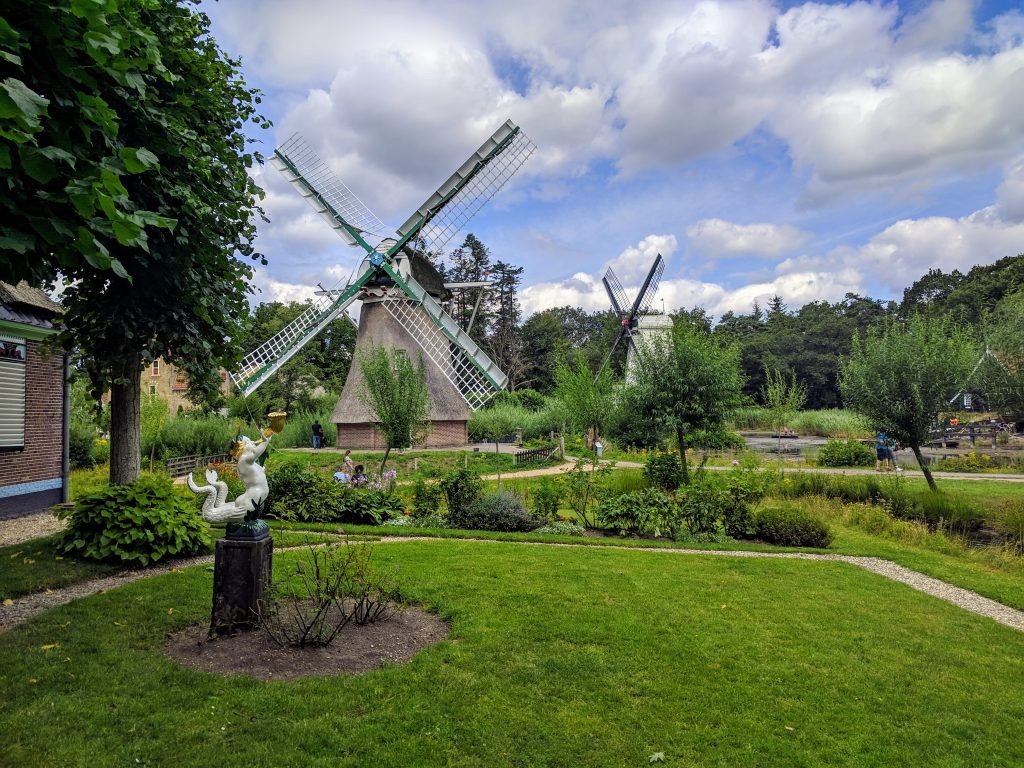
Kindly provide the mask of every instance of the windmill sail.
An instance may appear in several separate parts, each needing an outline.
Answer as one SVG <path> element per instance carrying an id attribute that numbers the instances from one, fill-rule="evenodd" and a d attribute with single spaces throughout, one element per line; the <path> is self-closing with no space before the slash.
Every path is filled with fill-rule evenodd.
<path id="1" fill-rule="evenodd" d="M 627 307 L 629 303 L 624 289 L 611 267 L 609 267 L 602 281 L 607 292 L 613 308 L 615 312 L 621 315 L 625 315 Z"/>
<path id="2" fill-rule="evenodd" d="M 495 195 L 526 161 L 536 148 L 532 141 L 509 120 L 490 136 L 455 173 L 436 190 L 397 231 L 404 240 L 414 237 L 422 242 L 425 250 L 440 252 L 451 238 L 461 230 L 483 205 Z"/>
<path id="3" fill-rule="evenodd" d="M 336 294 L 332 289 L 327 296 L 316 299 L 303 313 L 263 344 L 245 356 L 238 371 L 231 374 L 231 378 L 242 394 L 247 397 L 251 394 L 354 301 L 363 287 L 373 276 L 372 270 L 368 270 L 356 281 L 343 289 L 337 299 L 332 301 L 329 296 Z"/>
<path id="4" fill-rule="evenodd" d="M 329 168 L 316 154 L 300 135 L 295 134 L 277 149 L 271 158 L 271 164 L 281 172 L 311 206 L 350 246 L 365 245 L 362 235 L 372 233 L 378 240 L 385 230 L 384 225 Z"/>
<path id="5" fill-rule="evenodd" d="M 383 302 L 386 309 L 416 341 L 427 356 L 456 388 L 473 410 L 479 408 L 507 384 L 507 376 L 441 306 L 411 275 L 403 276 L 385 265 L 385 270 L 400 286 L 408 299 L 401 297 L 393 297 Z"/>

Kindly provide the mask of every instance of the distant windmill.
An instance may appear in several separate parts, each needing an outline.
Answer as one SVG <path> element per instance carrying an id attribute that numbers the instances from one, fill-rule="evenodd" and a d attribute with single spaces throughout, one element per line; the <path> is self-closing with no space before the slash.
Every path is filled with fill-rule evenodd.
<path id="1" fill-rule="evenodd" d="M 378 239 L 385 227 L 325 164 L 300 137 L 294 136 L 275 151 L 271 161 L 348 245 L 361 247 L 366 253 L 353 281 L 316 292 L 318 297 L 301 316 L 243 359 L 241 369 L 231 376 L 243 395 L 250 395 L 355 300 L 362 300 L 356 350 L 374 344 L 402 350 L 414 358 L 423 357 L 432 402 L 430 446 L 465 444 L 470 411 L 479 407 L 506 385 L 506 376 L 440 305 L 451 295 L 424 253 L 440 251 L 490 198 L 514 175 L 536 147 L 515 124 L 508 120 L 398 228 L 396 234 L 370 246 L 368 238 Z M 338 444 L 351 448 L 383 447 L 359 394 L 363 385 L 359 365 L 353 365 L 331 420 L 338 425 Z"/>
<path id="2" fill-rule="evenodd" d="M 671 320 L 663 315 L 649 316 L 647 313 L 655 295 L 665 266 L 663 257 L 658 253 L 634 301 L 630 304 L 624 288 L 610 266 L 602 280 L 613 309 L 619 317 L 621 326 L 620 331 L 610 348 L 599 370 L 603 370 L 617 347 L 625 336 L 628 342 L 626 371 L 628 377 L 635 368 L 638 356 L 643 357 L 642 349 L 644 337 L 671 327 Z"/>

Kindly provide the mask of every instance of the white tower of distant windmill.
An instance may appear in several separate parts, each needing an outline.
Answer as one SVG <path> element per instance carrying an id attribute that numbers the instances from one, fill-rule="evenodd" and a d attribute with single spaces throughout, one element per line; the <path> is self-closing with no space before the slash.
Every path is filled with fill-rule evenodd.
<path id="1" fill-rule="evenodd" d="M 431 400 L 429 447 L 466 444 L 469 415 L 505 386 L 506 376 L 441 306 L 449 292 L 423 252 L 438 252 L 472 217 L 510 179 L 536 148 L 518 127 L 508 120 L 398 228 L 396 234 L 371 246 L 367 239 L 385 228 L 300 137 L 294 136 L 276 150 L 271 161 L 348 245 L 362 248 L 366 253 L 353 281 L 322 293 L 304 314 L 243 359 L 241 369 L 231 377 L 244 396 L 251 394 L 301 348 L 357 299 L 362 301 L 356 350 L 373 343 L 404 351 L 415 359 L 422 356 Z M 384 447 L 359 394 L 363 385 L 359 365 L 353 365 L 331 419 L 338 427 L 337 445 L 355 449 Z"/>
<path id="2" fill-rule="evenodd" d="M 663 257 L 658 253 L 640 289 L 634 302 L 630 303 L 623 287 L 610 266 L 602 280 L 613 309 L 620 319 L 621 329 L 609 350 L 601 367 L 603 368 L 624 336 L 628 341 L 626 368 L 626 379 L 631 380 L 635 374 L 637 364 L 650 340 L 669 331 L 672 326 L 672 319 L 663 314 L 647 314 L 657 290 L 665 266 Z"/>

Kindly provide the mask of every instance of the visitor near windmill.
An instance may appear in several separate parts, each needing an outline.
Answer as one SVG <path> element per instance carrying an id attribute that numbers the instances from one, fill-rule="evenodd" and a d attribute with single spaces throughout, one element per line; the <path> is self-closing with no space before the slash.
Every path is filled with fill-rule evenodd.
<path id="1" fill-rule="evenodd" d="M 318 420 L 315 420 L 312 425 L 312 442 L 313 450 L 315 451 L 323 447 L 323 431 L 322 426 Z"/>

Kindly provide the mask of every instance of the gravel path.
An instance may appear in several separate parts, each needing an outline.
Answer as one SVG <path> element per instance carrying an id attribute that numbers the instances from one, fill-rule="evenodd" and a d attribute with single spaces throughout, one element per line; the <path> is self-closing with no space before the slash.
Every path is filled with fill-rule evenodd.
<path id="1" fill-rule="evenodd" d="M 31 539 L 47 536 L 60 531 L 65 527 L 66 521 L 60 520 L 50 511 L 43 512 L 0 521 L 0 547 L 15 545 Z"/>
<path id="2" fill-rule="evenodd" d="M 916 590 L 948 602 L 974 614 L 990 618 L 1015 630 L 1024 632 L 1024 612 L 1014 609 L 965 589 L 957 587 L 880 558 L 827 554 L 705 550 L 678 548 L 638 548 L 630 551 L 668 554 L 733 557 L 759 557 L 846 562 L 907 585 Z M 140 570 L 126 571 L 116 575 L 83 582 L 63 588 L 25 596 L 0 606 L 0 634 L 5 631 L 49 609 L 144 578 L 182 569 L 187 567 L 213 563 L 213 555 L 206 555 Z M 379 543 L 390 544 L 415 541 L 438 541 L 425 537 L 384 537 Z M 570 544 L 529 543 L 534 546 L 579 546 Z M 600 548 L 621 549 L 620 547 L 596 545 Z M 469 540 L 478 542 L 501 543 L 490 540 Z"/>

